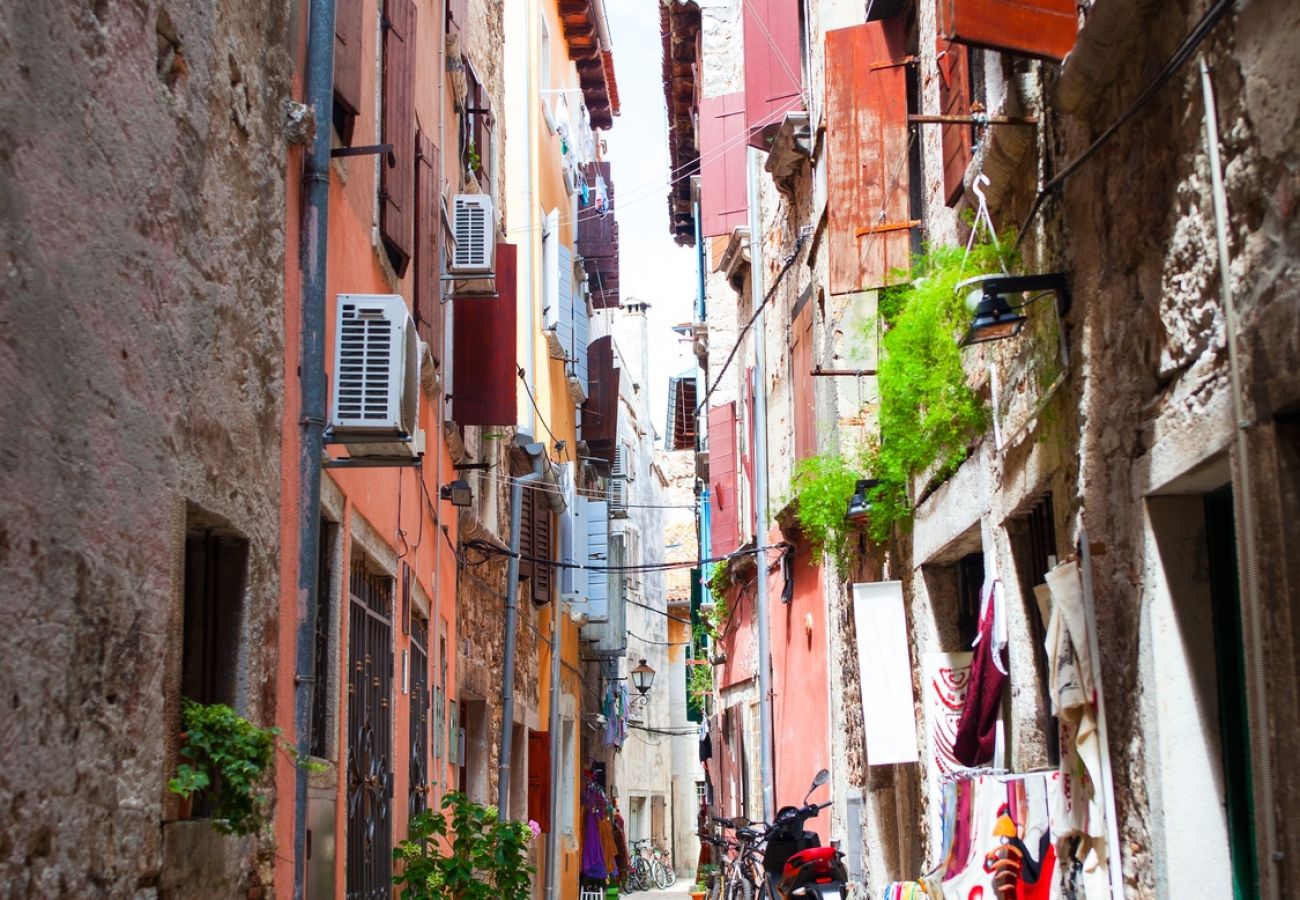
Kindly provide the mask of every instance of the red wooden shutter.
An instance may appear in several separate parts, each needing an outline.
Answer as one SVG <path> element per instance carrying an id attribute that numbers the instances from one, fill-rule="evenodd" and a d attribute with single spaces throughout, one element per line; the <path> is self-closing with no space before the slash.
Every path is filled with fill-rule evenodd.
<path id="1" fill-rule="evenodd" d="M 468 5 L 468 0 L 447 0 L 447 26 L 448 30 L 454 29 L 461 30 L 465 28 L 466 24 Z"/>
<path id="2" fill-rule="evenodd" d="M 799 0 L 746 0 L 743 4 L 743 26 L 746 124 L 751 144 L 765 150 L 770 148 L 770 138 L 780 126 L 786 112 L 802 108 L 802 56 L 800 44 Z"/>
<path id="3" fill-rule="evenodd" d="M 903 24 L 898 18 L 829 31 L 826 35 L 826 107 L 829 214 L 827 234 L 831 292 L 836 294 L 879 287 L 890 283 L 892 270 L 906 268 L 910 262 L 908 153 L 909 136 Z"/>
<path id="4" fill-rule="evenodd" d="M 701 99 L 699 108 L 700 136 L 701 212 L 702 234 L 706 237 L 729 235 L 734 229 L 748 225 L 746 173 L 745 93 L 737 93 Z"/>
<path id="5" fill-rule="evenodd" d="M 386 161 L 382 166 L 380 194 L 381 208 L 380 229 L 393 265 L 399 277 L 404 274 L 413 250 L 415 128 L 413 93 L 416 29 L 416 14 L 413 0 L 384 0 L 384 65 L 382 142 L 392 144 L 395 165 L 389 166 Z"/>
<path id="6" fill-rule="evenodd" d="M 441 227 L 440 198 L 440 163 L 438 149 L 426 134 L 418 131 L 416 139 L 418 148 L 415 177 L 417 198 L 415 216 L 415 320 L 421 336 L 428 344 L 435 360 L 441 366 L 443 351 L 443 322 L 440 281 Z"/>
<path id="7" fill-rule="evenodd" d="M 753 367 L 746 368 L 744 387 L 744 423 L 745 434 L 744 449 L 741 455 L 741 466 L 744 474 L 750 502 L 748 510 L 748 518 L 752 518 L 757 508 L 757 492 L 755 472 L 756 450 L 755 442 L 757 438 L 755 412 L 756 391 L 755 384 L 755 371 Z M 740 526 L 742 532 L 749 526 L 747 521 Z"/>
<path id="8" fill-rule="evenodd" d="M 335 14 L 334 94 L 336 103 L 345 115 L 347 135 L 341 135 L 345 144 L 351 144 L 351 122 L 361 109 L 361 83 L 363 32 L 363 0 L 337 0 Z"/>
<path id="9" fill-rule="evenodd" d="M 462 425 L 514 425 L 517 421 L 517 385 L 516 352 L 517 317 L 517 245 L 497 244 L 495 260 L 497 297 L 493 298 L 462 298 L 454 301 L 454 318 L 452 408 L 454 421 Z"/>
<path id="10" fill-rule="evenodd" d="M 790 356 L 791 357 L 794 437 L 796 459 L 802 459 L 816 452 L 814 379 L 811 374 L 813 363 L 812 345 L 813 341 L 813 303 L 809 300 L 803 304 L 792 322 Z"/>
<path id="11" fill-rule="evenodd" d="M 711 551 L 714 556 L 726 555 L 738 547 L 738 506 L 736 492 L 737 479 L 736 440 L 736 403 L 731 403 L 709 408 L 709 472 L 712 485 L 711 524 Z"/>
<path id="12" fill-rule="evenodd" d="M 549 732 L 529 731 L 528 751 L 528 799 L 527 814 L 529 819 L 537 823 L 543 833 L 549 832 L 551 803 L 550 759 Z"/>
<path id="13" fill-rule="evenodd" d="M 1063 59 L 1073 46 L 1078 32 L 1078 13 L 1075 0 L 938 0 L 939 31 L 942 37 L 975 46 L 1053 60 Z"/>
<path id="14" fill-rule="evenodd" d="M 939 41 L 940 104 L 942 115 L 969 116 L 971 112 L 969 58 L 969 51 L 964 45 Z M 969 124 L 945 124 L 941 126 L 944 173 L 944 195 L 947 206 L 953 206 L 962 195 L 965 173 L 971 161 L 973 148 L 973 127 Z"/>

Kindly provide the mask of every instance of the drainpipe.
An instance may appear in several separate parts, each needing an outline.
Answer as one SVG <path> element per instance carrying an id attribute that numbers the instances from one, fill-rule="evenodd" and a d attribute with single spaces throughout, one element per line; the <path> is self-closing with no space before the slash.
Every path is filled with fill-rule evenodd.
<path id="1" fill-rule="evenodd" d="M 299 759 L 306 759 L 310 751 L 311 712 L 314 698 L 315 634 L 318 611 L 318 568 L 321 465 L 327 396 L 325 372 L 325 317 L 334 39 L 334 0 L 310 0 L 305 98 L 314 112 L 315 132 L 305 155 L 303 181 L 303 212 L 299 251 L 302 282 L 301 309 L 300 405 L 298 569 L 294 729 Z M 301 766 L 295 766 L 294 822 L 294 899 L 304 897 L 308 772 Z"/>
<path id="2" fill-rule="evenodd" d="M 511 480 L 511 499 L 509 533 L 509 551 L 505 608 L 505 641 L 502 686 L 502 727 L 498 771 L 498 814 L 503 821 L 509 818 L 510 771 L 513 736 L 514 680 L 517 638 L 519 563 L 522 497 L 525 486 L 544 480 L 546 463 L 545 444 L 529 443 L 527 435 L 516 435 L 517 446 L 532 460 L 532 472 Z"/>
<path id="3" fill-rule="evenodd" d="M 748 192 L 750 231 L 751 279 L 751 303 L 757 311 L 753 329 L 755 350 L 754 389 L 755 541 L 757 546 L 756 613 L 758 636 L 758 664 L 760 711 L 760 772 L 762 781 L 764 820 L 771 822 L 775 813 L 770 631 L 769 626 L 769 589 L 766 551 L 768 509 L 767 486 L 767 408 L 765 362 L 765 317 L 762 311 L 764 288 L 763 232 L 759 204 L 761 169 L 761 151 L 751 147 L 748 152 Z"/>
<path id="4" fill-rule="evenodd" d="M 1261 878 L 1262 897 L 1278 897 L 1278 874 L 1275 868 L 1281 856 L 1278 845 L 1269 727 L 1267 679 L 1263 613 L 1260 601 L 1256 541 L 1257 513 L 1254 485 L 1248 449 L 1250 421 L 1248 417 L 1240 358 L 1237 349 L 1239 322 L 1232 290 L 1228 234 L 1228 211 L 1220 158 L 1216 100 L 1209 67 L 1202 56 L 1200 66 L 1205 109 L 1206 140 L 1211 174 L 1220 279 L 1220 293 L 1224 312 L 1234 414 L 1236 419 L 1235 447 L 1232 456 L 1234 491 L 1238 516 L 1236 533 L 1242 547 L 1240 573 L 1246 641 L 1249 646 L 1247 675 L 1250 698 L 1248 710 L 1251 729 L 1252 761 L 1258 775 L 1257 816 L 1263 832 Z"/>
<path id="5" fill-rule="evenodd" d="M 546 851 L 547 855 L 544 896 L 549 900 L 556 898 L 561 861 L 560 830 L 560 792 L 565 789 L 562 783 L 563 762 L 562 719 L 560 711 L 563 639 L 562 597 L 552 601 L 549 715 L 548 720 L 550 754 L 549 773 L 552 796 L 549 819 Z M 562 540 L 560 560 L 568 562 L 572 555 L 574 546 L 580 546 L 579 540 L 585 541 L 585 535 L 580 539 L 573 532 L 561 528 Z M 570 479 L 566 485 L 566 498 L 576 492 L 574 482 Z M 574 577 L 587 577 L 584 569 L 574 572 Z"/>

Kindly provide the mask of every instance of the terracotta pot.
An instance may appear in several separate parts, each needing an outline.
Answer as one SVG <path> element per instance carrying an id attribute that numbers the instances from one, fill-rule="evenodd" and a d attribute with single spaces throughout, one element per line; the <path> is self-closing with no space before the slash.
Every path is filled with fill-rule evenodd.
<path id="1" fill-rule="evenodd" d="M 707 896 L 708 891 L 696 891 L 692 890 L 690 893 L 692 900 L 704 900 Z"/>

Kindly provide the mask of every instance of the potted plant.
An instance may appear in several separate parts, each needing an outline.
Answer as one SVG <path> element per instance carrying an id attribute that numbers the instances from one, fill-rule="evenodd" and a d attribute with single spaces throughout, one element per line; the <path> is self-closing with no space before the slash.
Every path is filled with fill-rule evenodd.
<path id="1" fill-rule="evenodd" d="M 526 900 L 530 892 L 530 876 L 534 870 L 527 863 L 527 844 L 540 830 L 518 822 L 501 821 L 495 808 L 474 803 L 463 793 L 449 792 L 441 799 L 442 812 L 424 811 L 410 819 L 408 838 L 398 843 L 392 856 L 401 869 L 392 879 L 404 900 Z"/>
<path id="2" fill-rule="evenodd" d="M 265 776 L 273 760 L 278 729 L 257 727 L 224 704 L 202 704 L 186 698 L 182 708 L 183 731 L 180 753 L 183 761 L 168 784 L 169 790 L 181 797 L 183 814 L 196 795 L 208 803 L 213 827 L 222 834 L 247 835 L 257 833 L 266 825 L 268 801 Z"/>

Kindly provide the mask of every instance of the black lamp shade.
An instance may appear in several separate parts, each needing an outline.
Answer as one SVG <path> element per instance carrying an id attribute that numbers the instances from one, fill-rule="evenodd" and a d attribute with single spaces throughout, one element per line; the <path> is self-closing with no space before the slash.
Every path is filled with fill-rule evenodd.
<path id="1" fill-rule="evenodd" d="M 856 482 L 855 491 L 848 503 L 846 517 L 849 521 L 858 522 L 866 519 L 871 509 L 871 504 L 868 492 L 879 483 L 879 479 L 861 479 Z"/>
<path id="2" fill-rule="evenodd" d="M 1002 295 L 985 295 L 976 308 L 975 315 L 966 335 L 960 345 L 965 346 L 1013 337 L 1019 333 L 1027 319 L 1024 315 L 1014 311 Z"/>
<path id="3" fill-rule="evenodd" d="M 440 499 L 448 500 L 456 507 L 470 507 L 473 502 L 473 495 L 472 488 L 466 480 L 458 479 L 440 488 Z"/>

